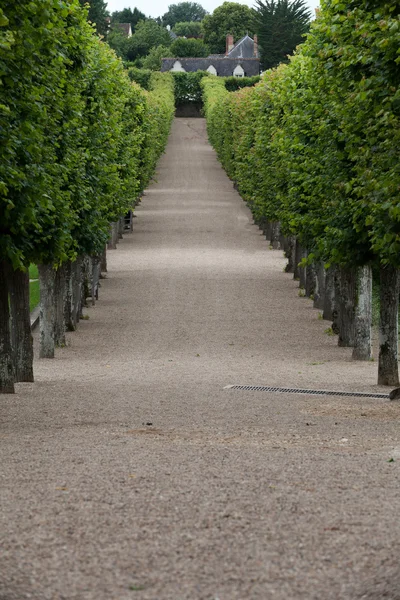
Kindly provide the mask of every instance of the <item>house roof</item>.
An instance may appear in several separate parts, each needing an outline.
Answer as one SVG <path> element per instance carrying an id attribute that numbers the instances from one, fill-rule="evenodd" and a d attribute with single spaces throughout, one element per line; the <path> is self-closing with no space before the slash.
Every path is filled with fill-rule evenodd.
<path id="1" fill-rule="evenodd" d="M 227 56 L 230 58 L 258 58 L 258 51 L 256 57 L 254 54 L 255 41 L 248 35 L 246 35 L 234 45 L 234 47 L 228 52 Z"/>
<path id="2" fill-rule="evenodd" d="M 132 36 L 132 32 L 131 23 L 119 23 L 117 22 L 112 24 L 112 28 L 116 28 L 120 30 L 126 37 L 130 37 Z"/>
<path id="3" fill-rule="evenodd" d="M 237 58 L 231 58 L 224 55 L 218 55 L 205 58 L 162 58 L 161 72 L 169 71 L 172 69 L 176 61 L 179 61 L 183 69 L 187 72 L 194 72 L 200 70 L 206 71 L 211 65 L 216 69 L 218 76 L 227 77 L 232 75 L 235 68 L 238 65 L 242 66 L 246 76 L 252 76 L 259 75 L 260 63 L 258 58 L 249 58 L 245 59 Z"/>

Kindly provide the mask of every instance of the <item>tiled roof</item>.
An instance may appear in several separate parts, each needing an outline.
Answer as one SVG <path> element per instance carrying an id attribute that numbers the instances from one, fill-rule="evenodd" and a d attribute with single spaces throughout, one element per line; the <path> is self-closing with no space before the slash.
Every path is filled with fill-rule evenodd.
<path id="1" fill-rule="evenodd" d="M 194 72 L 200 70 L 205 70 L 212 65 L 216 70 L 218 76 L 227 77 L 232 75 L 235 68 L 238 64 L 242 67 L 246 76 L 250 76 L 259 75 L 260 69 L 260 62 L 258 58 L 247 58 L 243 59 L 239 58 L 232 58 L 222 55 L 217 56 L 212 56 L 205 58 L 163 58 L 162 61 L 161 72 L 170 71 L 173 67 L 176 61 L 179 61 L 183 69 L 187 72 Z"/>
<path id="2" fill-rule="evenodd" d="M 242 38 L 242 39 L 238 41 L 230 51 L 227 56 L 230 58 L 254 58 L 254 40 L 247 35 Z"/>

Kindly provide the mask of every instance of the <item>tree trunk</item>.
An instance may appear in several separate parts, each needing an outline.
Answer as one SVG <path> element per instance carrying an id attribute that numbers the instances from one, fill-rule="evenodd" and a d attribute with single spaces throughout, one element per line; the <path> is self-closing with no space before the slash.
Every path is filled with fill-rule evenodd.
<path id="1" fill-rule="evenodd" d="M 288 260 L 288 262 L 285 268 L 285 272 L 292 273 L 294 273 L 295 267 L 295 258 L 296 244 L 296 240 L 294 236 L 288 236 L 287 239 L 287 248 L 285 252 L 285 254 Z"/>
<path id="2" fill-rule="evenodd" d="M 355 316 L 356 294 L 356 284 L 355 269 L 352 269 L 340 267 L 338 270 L 338 275 L 339 293 L 336 297 L 336 304 L 338 312 L 338 320 L 339 334 L 338 345 L 342 347 L 351 347 L 355 345 Z"/>
<path id="3" fill-rule="evenodd" d="M 318 262 L 315 266 L 315 272 L 316 276 L 315 280 L 314 301 L 314 308 L 321 309 L 321 311 L 324 307 L 325 297 L 325 286 L 326 272 L 324 266 L 322 262 Z"/>
<path id="4" fill-rule="evenodd" d="M 14 378 L 13 357 L 11 341 L 10 326 L 9 297 L 8 291 L 7 274 L 8 270 L 6 262 L 0 259 L 0 393 L 14 393 Z"/>
<path id="5" fill-rule="evenodd" d="M 112 228 L 113 244 L 116 249 L 118 242 L 119 244 L 118 227 L 118 222 L 114 222 L 113 224 L 112 222 Z"/>
<path id="6" fill-rule="evenodd" d="M 14 271 L 10 265 L 8 272 L 8 278 L 10 297 L 11 321 L 11 338 L 13 351 L 14 377 L 16 382 L 34 382 L 33 367 L 33 340 L 31 331 L 29 291 L 30 286 L 29 281 L 29 272 L 18 270 Z"/>
<path id="7" fill-rule="evenodd" d="M 304 289 L 305 291 L 306 287 L 306 268 L 304 267 L 299 266 L 299 287 Z M 307 250 L 303 248 L 300 246 L 299 250 L 300 258 L 299 263 L 305 258 L 307 257 Z"/>
<path id="8" fill-rule="evenodd" d="M 296 281 L 300 279 L 300 269 L 299 264 L 301 260 L 302 256 L 302 250 L 301 246 L 298 241 L 296 237 L 295 240 L 295 253 L 294 268 L 293 277 Z"/>
<path id="9" fill-rule="evenodd" d="M 81 297 L 82 281 L 82 257 L 78 256 L 76 260 L 72 265 L 73 269 L 73 313 L 75 320 L 75 324 L 79 323 L 82 307 Z"/>
<path id="10" fill-rule="evenodd" d="M 101 256 L 101 260 L 100 271 L 106 273 L 107 271 L 107 249 L 105 245 L 103 252 Z"/>
<path id="11" fill-rule="evenodd" d="M 379 346 L 378 384 L 383 385 L 399 385 L 398 358 L 398 326 L 399 292 L 400 287 L 399 278 L 399 271 L 394 267 L 387 265 L 380 268 L 380 313 Z"/>
<path id="12" fill-rule="evenodd" d="M 306 296 L 313 299 L 316 287 L 316 273 L 315 266 L 313 263 L 306 266 L 306 273 L 305 290 Z"/>
<path id="13" fill-rule="evenodd" d="M 98 300 L 98 291 L 100 275 L 100 268 L 101 256 L 94 256 L 91 258 L 92 264 L 91 290 L 92 303 L 93 307 L 95 305 L 95 301 Z"/>
<path id="14" fill-rule="evenodd" d="M 280 240 L 281 236 L 280 229 L 280 222 L 276 221 L 275 220 L 272 224 L 271 233 L 271 242 L 272 248 L 277 250 L 281 249 L 281 244 Z"/>
<path id="15" fill-rule="evenodd" d="M 55 276 L 55 315 L 54 340 L 57 347 L 64 347 L 66 343 L 65 330 L 64 310 L 66 299 L 66 269 L 64 264 L 57 269 Z"/>
<path id="16" fill-rule="evenodd" d="M 55 280 L 56 272 L 51 265 L 38 264 L 40 292 L 40 349 L 39 354 L 40 358 L 54 358 L 55 350 Z"/>
<path id="17" fill-rule="evenodd" d="M 333 321 L 333 313 L 335 306 L 335 288 L 334 284 L 335 276 L 335 267 L 330 267 L 326 270 L 325 277 L 325 288 L 324 292 L 323 313 L 323 320 Z"/>
<path id="18" fill-rule="evenodd" d="M 366 361 L 371 360 L 372 356 L 372 270 L 370 266 L 358 267 L 356 273 L 356 296 L 355 319 L 355 343 L 352 356 L 354 360 L 362 360 Z"/>
<path id="19" fill-rule="evenodd" d="M 68 261 L 65 265 L 65 299 L 64 312 L 65 326 L 67 331 L 75 331 L 76 327 L 76 323 L 73 318 L 73 313 L 72 309 L 73 305 L 73 269 L 72 262 Z"/>
<path id="20" fill-rule="evenodd" d="M 270 241 L 272 237 L 272 223 L 269 221 L 265 221 L 263 232 L 267 241 Z"/>
<path id="21" fill-rule="evenodd" d="M 116 249 L 116 244 L 115 244 L 113 224 L 110 224 L 109 234 L 109 238 L 107 244 L 107 249 L 109 250 Z"/>
<path id="22" fill-rule="evenodd" d="M 122 216 L 118 221 L 118 239 L 122 239 L 123 238 L 124 226 L 124 219 Z"/>

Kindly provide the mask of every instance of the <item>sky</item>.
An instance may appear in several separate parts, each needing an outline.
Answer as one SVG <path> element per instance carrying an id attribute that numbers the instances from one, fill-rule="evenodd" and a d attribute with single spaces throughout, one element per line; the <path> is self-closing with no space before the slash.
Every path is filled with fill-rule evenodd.
<path id="1" fill-rule="evenodd" d="M 177 4 L 180 0 L 108 0 L 108 9 L 110 13 L 125 8 L 137 8 L 147 16 L 155 17 L 163 15 L 168 9 L 168 5 L 173 4 Z M 189 0 L 192 1 L 196 1 L 206 10 L 211 13 L 216 8 L 222 4 L 224 0 Z M 314 14 L 314 9 L 319 6 L 319 0 L 307 0 L 307 3 Z M 252 8 L 255 4 L 254 0 L 239 0 L 241 1 L 238 3 L 247 4 Z"/>

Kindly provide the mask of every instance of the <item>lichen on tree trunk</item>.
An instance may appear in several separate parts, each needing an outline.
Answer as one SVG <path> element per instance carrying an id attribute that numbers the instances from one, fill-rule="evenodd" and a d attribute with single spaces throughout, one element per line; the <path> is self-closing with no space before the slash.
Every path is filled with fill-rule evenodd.
<path id="1" fill-rule="evenodd" d="M 8 283 L 7 278 L 8 266 L 4 260 L 0 260 L 0 393 L 14 393 L 14 374 L 10 327 L 9 297 L 8 290 Z"/>
<path id="2" fill-rule="evenodd" d="M 379 336 L 378 384 L 383 385 L 399 385 L 398 359 L 398 326 L 399 292 L 400 287 L 399 274 L 399 270 L 391 265 L 381 266 L 380 273 L 380 313 Z"/>
<path id="3" fill-rule="evenodd" d="M 15 382 L 34 382 L 33 367 L 33 340 L 31 330 L 30 316 L 29 287 L 29 275 L 28 271 L 14 270 L 10 266 L 8 273 L 9 290 L 10 294 L 11 326 L 11 336 L 13 352 L 14 372 Z"/>
<path id="4" fill-rule="evenodd" d="M 353 359 L 358 360 L 371 360 L 372 356 L 372 338 L 371 334 L 372 326 L 372 270 L 370 266 L 363 266 L 356 269 L 356 295 L 355 318 L 355 334 L 354 347 L 352 355 Z"/>
<path id="5" fill-rule="evenodd" d="M 54 358 L 55 350 L 55 282 L 56 272 L 52 265 L 46 264 L 38 264 L 40 291 L 40 347 L 39 354 L 40 358 Z"/>

